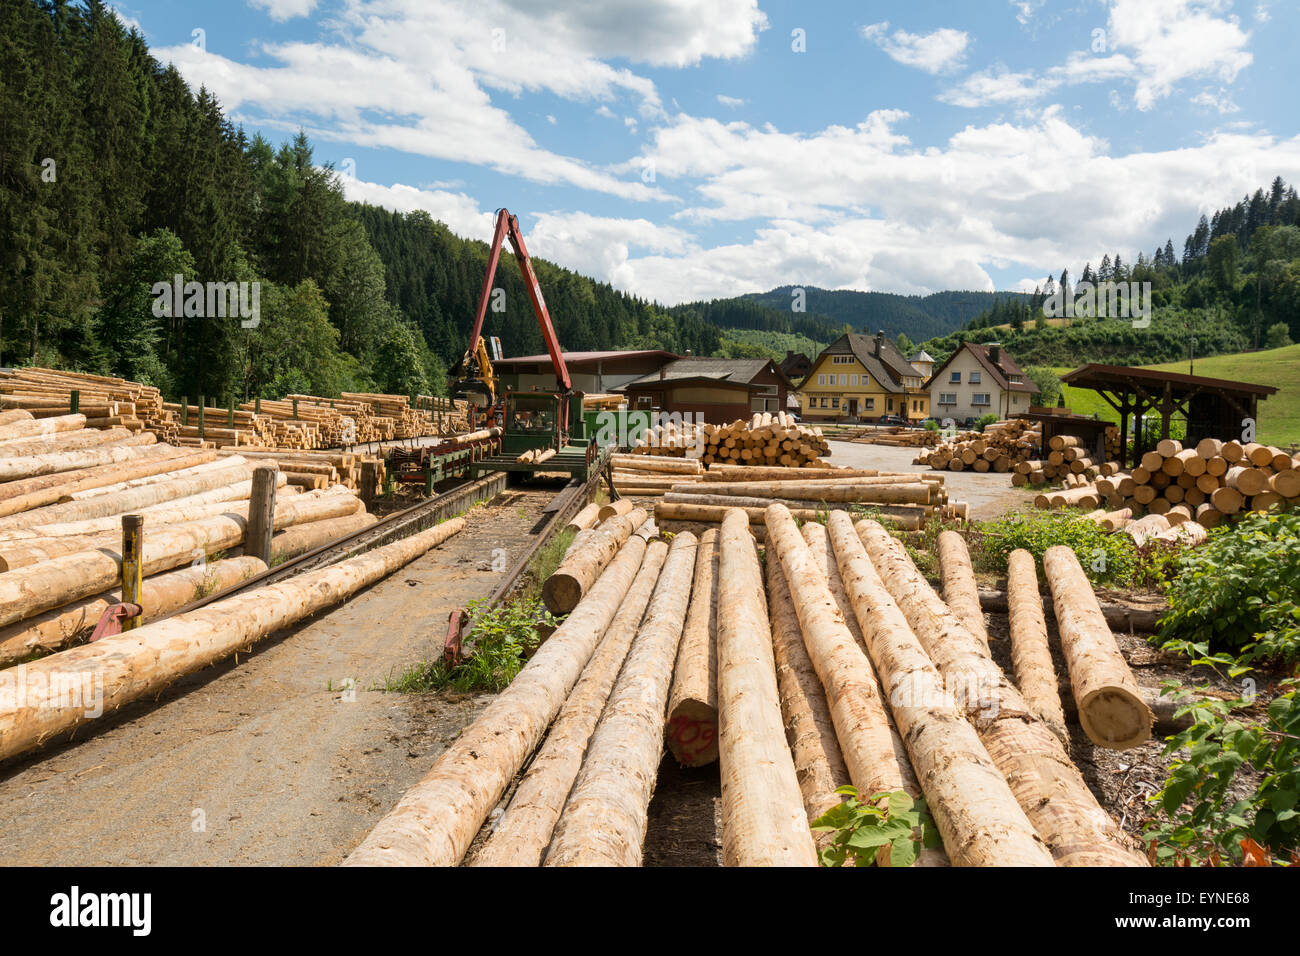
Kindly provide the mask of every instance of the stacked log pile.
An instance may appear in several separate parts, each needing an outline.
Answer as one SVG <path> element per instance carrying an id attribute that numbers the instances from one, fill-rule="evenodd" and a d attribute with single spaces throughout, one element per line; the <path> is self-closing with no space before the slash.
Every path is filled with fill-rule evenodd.
<path id="1" fill-rule="evenodd" d="M 926 429 L 912 429 L 892 428 L 887 431 L 868 434 L 852 440 L 858 443 L 866 443 L 897 447 L 934 447 L 940 444 L 941 437 L 939 432 Z"/>
<path id="2" fill-rule="evenodd" d="M 1206 439 L 1186 449 L 1178 440 L 1166 439 L 1142 456 L 1139 465 L 1126 474 L 1115 469 L 1083 487 L 1040 498 L 1044 507 L 1083 506 L 1097 511 L 1087 516 L 1110 530 L 1126 529 L 1143 541 L 1153 536 L 1171 540 L 1202 540 L 1199 531 L 1189 528 L 1173 530 L 1191 522 L 1210 529 L 1230 517 L 1253 511 L 1263 512 L 1280 505 L 1288 508 L 1300 498 L 1300 463 L 1288 453 L 1270 445 Z M 1146 524 L 1131 530 L 1125 526 L 1146 520 Z M 1162 521 L 1147 520 L 1158 516 Z"/>
<path id="3" fill-rule="evenodd" d="M 638 455 L 697 459 L 706 467 L 715 463 L 760 466 L 817 467 L 830 452 L 830 447 L 820 428 L 811 428 L 798 423 L 787 413 L 756 413 L 748 420 L 738 420 L 726 425 L 666 422 L 651 427 L 633 446 L 632 453 Z"/>
<path id="4" fill-rule="evenodd" d="M 1100 462 L 1093 459 L 1078 437 L 1059 435 L 1049 439 L 1049 450 L 1046 459 L 1024 460 L 1015 465 L 1012 484 L 1018 486 L 1059 482 L 1065 487 L 1073 487 L 1100 476 L 1109 476 L 1119 472 L 1119 465 L 1113 461 Z"/>
<path id="5" fill-rule="evenodd" d="M 158 443 L 148 430 L 136 434 L 125 428 L 86 429 L 83 414 L 36 419 L 27 410 L 8 410 L 0 422 L 0 665 L 84 639 L 115 598 L 122 560 L 122 516 L 137 513 L 145 519 L 141 561 L 145 578 L 145 620 L 168 612 L 217 587 L 224 587 L 266 568 L 261 562 L 235 558 L 245 537 L 254 468 L 265 465 L 274 470 L 278 500 L 273 522 L 272 556 L 277 559 L 293 556 L 374 522 L 357 495 L 356 456 L 338 456 L 332 461 L 279 460 L 266 451 L 244 455 Z M 220 551 L 229 557 L 207 562 Z"/>
<path id="6" fill-rule="evenodd" d="M 994 472 L 1005 473 L 1015 465 L 1028 460 L 1037 452 L 1041 443 L 1041 431 L 1026 420 L 1014 419 L 987 424 L 983 432 L 963 432 L 939 444 L 929 452 L 918 456 L 913 464 L 925 464 L 936 470 Z"/>
<path id="7" fill-rule="evenodd" d="M 1098 747 L 1134 747 L 1150 736 L 1151 716 L 1076 560 L 1052 554 L 1044 599 L 1031 562 L 1017 560 L 1011 609 L 1016 683 L 999 669 L 974 619 L 969 556 L 960 538 L 944 543 L 944 597 L 934 593 L 896 541 L 877 523 L 834 511 L 828 528 L 810 523 L 798 530 L 790 510 L 775 502 L 763 510 L 766 559 L 762 561 L 750 516 L 733 507 L 705 540 L 683 532 L 666 543 L 639 533 L 575 542 L 600 569 L 565 620 L 514 680 L 450 746 L 349 857 L 344 865 L 456 865 L 467 857 L 472 865 L 641 865 L 658 766 L 666 748 L 690 766 L 717 759 L 722 782 L 721 845 L 725 865 L 814 865 L 829 836 L 814 836 L 809 823 L 844 799 L 837 789 L 851 782 L 862 795 L 901 792 L 926 799 L 944 846 L 892 860 L 892 848 L 868 850 L 876 865 L 1144 866 L 1146 857 L 1094 797 L 1071 759 L 1058 680 L 1066 677 L 1085 731 Z M 1067 668 L 1058 676 L 1049 651 L 1044 600 L 1054 602 Z M 471 852 L 471 843 L 522 772 L 482 846 Z"/>
<path id="8" fill-rule="evenodd" d="M 137 433 L 148 428 L 161 441 L 175 440 L 177 421 L 165 410 L 159 389 L 118 378 L 32 367 L 0 371 L 0 410 L 24 409 L 38 419 L 72 414 L 72 391 L 78 392 L 78 411 L 86 416 L 88 428 L 124 428 Z"/>

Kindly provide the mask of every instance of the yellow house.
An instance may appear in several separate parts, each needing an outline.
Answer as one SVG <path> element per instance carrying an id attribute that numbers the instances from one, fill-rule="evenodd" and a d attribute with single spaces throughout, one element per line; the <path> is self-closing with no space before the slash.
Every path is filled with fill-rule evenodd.
<path id="1" fill-rule="evenodd" d="M 916 422 L 930 416 L 930 395 L 923 387 L 926 376 L 881 331 L 874 337 L 855 333 L 846 334 L 826 348 L 817 358 L 798 391 L 802 417 L 807 421 L 872 420 L 893 414 Z"/>

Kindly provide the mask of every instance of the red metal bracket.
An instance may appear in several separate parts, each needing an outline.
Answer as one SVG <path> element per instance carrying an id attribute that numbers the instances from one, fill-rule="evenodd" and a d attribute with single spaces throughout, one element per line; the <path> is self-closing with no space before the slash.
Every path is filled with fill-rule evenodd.
<path id="1" fill-rule="evenodd" d="M 465 609 L 456 609 L 450 613 L 448 629 L 443 652 L 443 660 L 450 665 L 456 665 L 461 659 L 464 639 L 468 635 L 470 627 L 470 615 Z"/>
<path id="2" fill-rule="evenodd" d="M 105 609 L 92 634 L 88 641 L 94 642 L 102 638 L 122 634 L 122 622 L 142 615 L 142 606 L 133 603 L 121 602 L 110 606 Z"/>

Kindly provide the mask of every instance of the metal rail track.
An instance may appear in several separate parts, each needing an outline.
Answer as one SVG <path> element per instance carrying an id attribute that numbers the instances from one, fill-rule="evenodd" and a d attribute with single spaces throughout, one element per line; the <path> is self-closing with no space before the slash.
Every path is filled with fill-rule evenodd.
<path id="1" fill-rule="evenodd" d="M 384 518 L 372 525 L 335 540 L 275 566 L 259 574 L 190 603 L 159 619 L 163 620 L 201 608 L 214 602 L 252 588 L 265 586 L 307 571 L 327 566 L 419 532 L 454 514 L 464 510 L 476 501 L 490 499 L 505 489 L 507 478 L 506 473 L 497 473 L 464 484 Z"/>

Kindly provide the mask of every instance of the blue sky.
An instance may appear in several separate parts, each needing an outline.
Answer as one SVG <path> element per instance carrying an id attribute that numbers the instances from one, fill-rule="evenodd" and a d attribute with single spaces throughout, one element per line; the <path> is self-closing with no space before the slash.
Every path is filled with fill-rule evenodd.
<path id="1" fill-rule="evenodd" d="M 1172 236 L 1177 250 L 1199 214 L 1230 203 L 1279 175 L 1300 183 L 1300 138 L 1294 96 L 1300 5 L 1282 0 L 975 0 L 967 2 L 807 3 L 724 0 L 253 0 L 219 4 L 123 0 L 118 14 L 141 29 L 156 54 L 217 95 L 233 120 L 278 142 L 302 127 L 315 142 L 317 160 L 336 164 L 349 196 L 399 209 L 424 208 L 462 235 L 489 238 L 492 211 L 503 204 L 520 216 L 532 252 L 665 304 L 794 284 L 900 292 L 1032 287 L 1036 279 L 1118 251 L 1129 261 Z"/>

